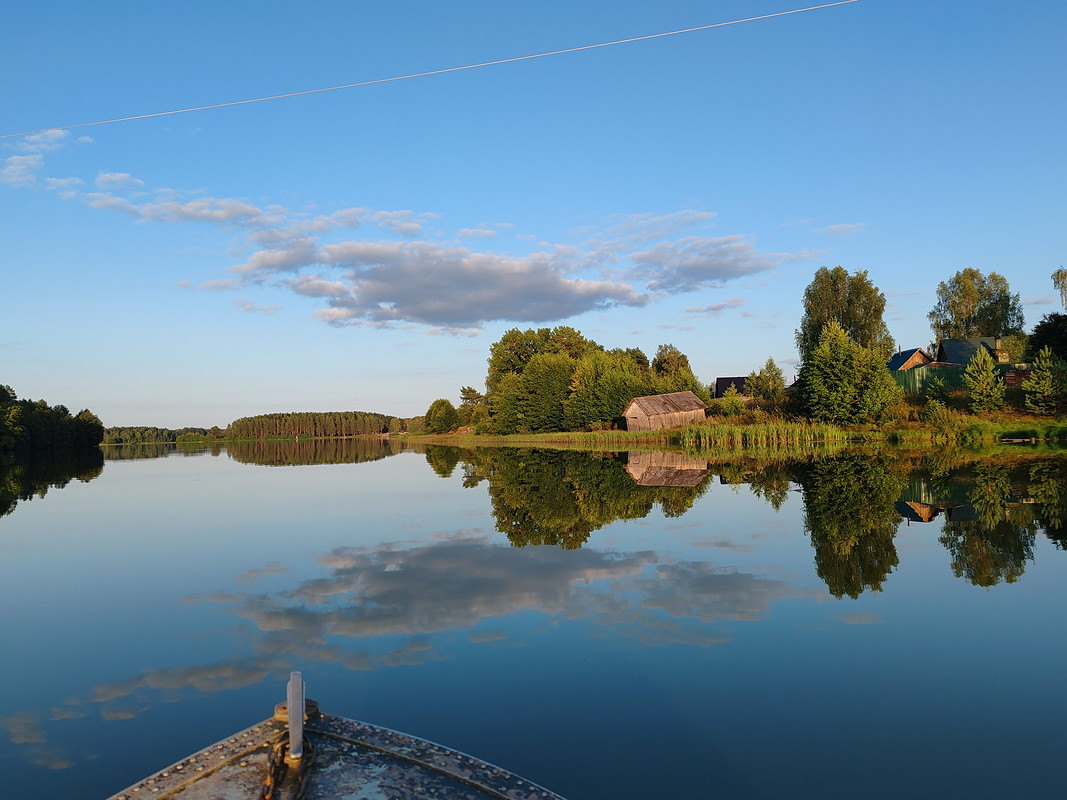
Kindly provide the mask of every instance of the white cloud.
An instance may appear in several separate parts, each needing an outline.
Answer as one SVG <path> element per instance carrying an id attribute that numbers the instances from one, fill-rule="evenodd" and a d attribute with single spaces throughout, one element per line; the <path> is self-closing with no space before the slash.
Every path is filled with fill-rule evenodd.
<path id="1" fill-rule="evenodd" d="M 293 291 L 298 294 L 311 297 L 345 297 L 349 292 L 348 286 L 342 282 L 321 280 L 318 275 L 303 275 L 287 281 L 286 285 Z"/>
<path id="2" fill-rule="evenodd" d="M 251 226 L 268 223 L 270 219 L 257 207 L 236 199 L 207 197 L 185 202 L 171 201 L 137 203 L 105 192 L 93 192 L 83 195 L 91 207 L 119 211 L 143 220 L 163 222 L 195 222 L 215 224 Z"/>
<path id="3" fill-rule="evenodd" d="M 1059 303 L 1059 299 L 1050 295 L 1048 295 L 1041 297 L 1026 297 L 1021 300 L 1021 305 L 1045 305 Z"/>
<path id="4" fill-rule="evenodd" d="M 285 242 L 283 246 L 256 252 L 244 263 L 231 268 L 232 272 L 254 274 L 262 277 L 281 271 L 295 271 L 302 267 L 319 262 L 320 257 L 315 238 L 302 238 L 296 240 Z"/>
<path id="5" fill-rule="evenodd" d="M 222 223 L 252 225 L 259 224 L 263 219 L 263 212 L 257 207 L 239 200 L 225 198 L 221 199 L 208 197 L 183 203 L 172 202 L 149 203 L 136 206 L 137 212 L 143 218 L 156 221 Z"/>
<path id="6" fill-rule="evenodd" d="M 457 232 L 457 238 L 463 239 L 464 238 L 489 239 L 497 237 L 497 232 L 491 229 L 483 228 L 465 228 Z"/>
<path id="7" fill-rule="evenodd" d="M 100 172 L 95 179 L 95 184 L 98 188 L 105 189 L 116 189 L 139 188 L 144 187 L 144 181 L 134 177 L 128 173 L 112 172 Z"/>
<path id="8" fill-rule="evenodd" d="M 368 213 L 366 209 L 360 208 L 346 208 L 328 215 L 322 215 L 312 218 L 305 226 L 294 226 L 305 228 L 309 231 L 316 233 L 325 233 L 341 228 L 357 228 L 361 225 L 362 217 Z M 286 209 L 273 209 L 283 214 Z"/>
<path id="9" fill-rule="evenodd" d="M 243 299 L 234 300 L 234 305 L 244 312 L 249 313 L 258 313 L 267 316 L 272 316 L 276 314 L 281 310 L 281 306 L 274 305 L 262 306 Z"/>
<path id="10" fill-rule="evenodd" d="M 470 328 L 430 328 L 426 330 L 426 334 L 432 336 L 445 336 L 474 338 L 482 336 L 481 331 Z M 473 353 L 482 353 L 481 349 L 467 348 L 462 352 Z"/>
<path id="11" fill-rule="evenodd" d="M 8 157 L 5 161 L 5 166 L 0 171 L 0 183 L 16 186 L 27 186 L 36 183 L 37 173 L 43 165 L 43 157 L 39 153 L 29 155 L 15 155 Z"/>
<path id="12" fill-rule="evenodd" d="M 767 256 L 755 250 L 749 241 L 738 235 L 714 238 L 688 237 L 675 242 L 660 242 L 651 249 L 630 255 L 634 265 L 629 275 L 648 279 L 648 289 L 670 293 L 693 291 L 706 287 L 720 287 L 727 281 L 770 270 L 776 266 Z"/>
<path id="13" fill-rule="evenodd" d="M 672 241 L 657 241 L 651 249 L 634 253 L 631 245 L 692 225 L 707 223 L 715 217 L 711 213 L 688 211 L 667 215 L 637 215 L 614 221 L 608 230 L 617 236 L 593 235 L 584 246 L 546 245 L 542 251 L 517 257 L 428 241 L 352 240 L 322 243 L 313 233 L 330 228 L 337 215 L 258 229 L 249 234 L 249 241 L 264 246 L 230 269 L 245 282 L 264 283 L 292 273 L 278 284 L 296 293 L 326 299 L 327 306 L 316 311 L 316 318 L 334 325 L 415 323 L 452 333 L 480 328 L 486 321 L 548 322 L 621 305 L 642 306 L 652 298 L 649 292 L 672 293 L 695 290 L 775 268 L 778 259 L 758 252 L 744 236 L 690 237 Z M 349 208 L 346 221 L 368 220 L 401 233 L 408 222 L 418 223 L 412 211 L 387 212 Z M 491 233 L 488 228 L 464 229 L 462 234 Z M 647 290 L 633 285 L 634 278 L 646 282 Z M 326 274 L 328 270 L 343 270 L 339 277 Z M 711 305 L 698 313 L 718 313 Z M 314 275 L 300 272 L 315 267 Z M 419 221 L 433 215 L 418 215 Z"/>
<path id="14" fill-rule="evenodd" d="M 546 242 L 527 255 L 511 255 L 441 243 L 447 234 L 425 231 L 437 213 L 348 207 L 326 214 L 313 214 L 311 204 L 296 212 L 280 206 L 260 206 L 239 198 L 204 196 L 189 198 L 189 193 L 170 189 L 151 190 L 153 199 L 123 195 L 123 191 L 144 189 L 144 182 L 124 171 L 101 171 L 94 177 L 95 191 L 85 192 L 80 178 L 46 178 L 44 186 L 66 198 L 79 197 L 91 208 L 119 212 L 140 221 L 207 224 L 244 230 L 234 249 L 248 254 L 230 269 L 230 278 L 183 282 L 182 287 L 221 291 L 269 284 L 325 303 L 314 316 L 333 325 L 424 325 L 434 334 L 468 334 L 492 320 L 539 324 L 620 306 L 643 306 L 656 295 L 693 291 L 775 268 L 776 263 L 805 254 L 761 254 L 742 236 L 681 236 L 682 232 L 713 225 L 715 213 L 688 209 L 665 214 L 637 214 L 612 217 L 603 229 L 588 228 L 580 244 Z M 22 154 L 7 158 L 0 179 L 18 187 L 36 185 L 43 162 L 42 153 L 60 147 L 68 137 L 64 132 L 50 132 L 21 141 Z M 382 240 L 354 239 L 335 241 L 330 235 L 342 229 L 356 229 L 368 223 L 386 231 Z M 460 228 L 454 237 L 489 240 L 510 223 Z M 275 315 L 281 307 L 242 299 L 235 304 L 243 311 Z M 717 314 L 729 306 L 708 305 L 694 313 Z"/>
<path id="15" fill-rule="evenodd" d="M 203 290 L 214 291 L 227 291 L 237 288 L 237 282 L 231 279 L 221 279 L 212 281 L 205 282 L 196 287 Z"/>
<path id="16" fill-rule="evenodd" d="M 712 224 L 717 216 L 715 212 L 709 212 L 687 209 L 660 215 L 647 213 L 643 214 L 634 214 L 616 217 L 614 223 L 604 231 L 605 235 L 614 238 L 630 239 L 632 237 L 643 239 L 657 238 L 687 230 L 695 226 Z"/>
<path id="17" fill-rule="evenodd" d="M 78 187 L 84 186 L 84 181 L 76 177 L 66 178 L 50 178 L 45 178 L 45 185 L 46 189 L 60 192 L 62 196 L 67 197 L 74 196 Z"/>
<path id="18" fill-rule="evenodd" d="M 720 317 L 723 311 L 733 309 L 739 308 L 745 304 L 744 298 L 732 298 L 722 302 L 702 307 L 686 307 L 685 312 Z"/>
<path id="19" fill-rule="evenodd" d="M 41 153 L 54 151 L 62 147 L 70 135 L 68 131 L 62 130 L 49 130 L 23 137 L 14 144 L 19 151 L 33 153 Z"/>
<path id="20" fill-rule="evenodd" d="M 813 233 L 831 236 L 841 236 L 859 232 L 865 230 L 869 223 L 843 223 L 841 224 L 835 224 L 812 230 Z"/>
<path id="21" fill-rule="evenodd" d="M 332 297 L 328 308 L 316 316 L 334 324 L 365 321 L 382 322 L 406 321 L 448 328 L 473 328 L 491 320 L 538 322 L 562 319 L 592 310 L 619 305 L 644 305 L 648 298 L 624 284 L 571 277 L 552 257 L 540 254 L 519 259 L 420 242 L 412 243 L 352 242 L 322 247 L 322 262 L 346 267 L 351 290 L 347 297 Z"/>
<path id="22" fill-rule="evenodd" d="M 421 214 L 417 215 L 413 212 L 408 210 L 398 211 L 376 211 L 369 214 L 369 218 L 378 225 L 390 230 L 399 235 L 409 237 L 422 233 L 424 222 L 437 216 L 432 214 Z"/>
<path id="23" fill-rule="evenodd" d="M 783 263 L 793 263 L 810 261 L 820 258 L 827 252 L 825 249 L 813 250 L 805 248 L 792 253 L 784 252 L 768 253 L 767 256 Z"/>

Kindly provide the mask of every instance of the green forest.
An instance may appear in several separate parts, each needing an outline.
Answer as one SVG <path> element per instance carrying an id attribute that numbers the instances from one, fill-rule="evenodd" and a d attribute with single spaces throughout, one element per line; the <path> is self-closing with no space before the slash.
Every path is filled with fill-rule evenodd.
<path id="1" fill-rule="evenodd" d="M 19 400 L 11 386 L 0 385 L 0 454 L 37 452 L 58 449 L 82 449 L 97 447 L 103 439 L 104 428 L 98 417 L 86 408 L 74 415 L 63 405 L 50 406 L 45 400 Z"/>
<path id="2" fill-rule="evenodd" d="M 379 436 L 389 433 L 395 434 L 407 430 L 407 421 L 380 413 L 353 411 L 339 412 L 296 412 L 274 413 L 244 417 L 234 421 L 224 429 L 218 427 L 169 429 L 150 426 L 112 427 L 106 429 L 102 444 L 111 445 L 158 444 L 176 444 L 254 438 L 320 439 Z"/>
<path id="3" fill-rule="evenodd" d="M 507 331 L 490 349 L 484 394 L 469 386 L 461 388 L 461 407 L 457 409 L 447 399 L 437 399 L 426 412 L 423 425 L 427 434 L 442 433 L 469 424 L 475 432 L 498 435 L 568 431 L 591 431 L 625 427 L 621 417 L 627 405 L 635 397 L 689 390 L 706 403 L 711 401 L 709 389 L 695 377 L 687 356 L 670 344 L 661 345 L 651 360 L 638 348 L 609 350 L 569 326 Z"/>

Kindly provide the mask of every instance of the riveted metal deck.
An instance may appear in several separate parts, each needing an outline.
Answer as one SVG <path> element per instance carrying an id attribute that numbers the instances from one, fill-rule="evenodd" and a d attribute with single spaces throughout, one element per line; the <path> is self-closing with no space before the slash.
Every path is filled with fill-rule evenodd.
<path id="1" fill-rule="evenodd" d="M 381 727 L 325 714 L 318 714 L 308 719 L 304 732 L 312 754 L 302 800 L 398 800 L 402 798 L 447 798 L 451 800 L 484 800 L 497 797 L 506 800 L 563 800 L 560 796 L 500 768 L 445 747 Z M 171 798 L 183 800 L 247 800 L 260 797 L 272 747 L 286 736 L 286 722 L 270 718 L 184 759 L 112 796 L 109 800 L 143 800 L 147 798 Z M 274 796 L 278 798 L 292 797 L 292 788 L 283 783 Z"/>

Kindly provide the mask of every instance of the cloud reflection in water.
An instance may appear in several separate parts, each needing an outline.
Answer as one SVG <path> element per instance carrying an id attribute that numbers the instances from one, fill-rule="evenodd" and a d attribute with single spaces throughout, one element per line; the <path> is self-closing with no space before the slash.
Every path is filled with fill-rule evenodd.
<path id="1" fill-rule="evenodd" d="M 521 630 L 509 625 L 509 618 L 533 612 L 563 623 L 588 625 L 586 633 L 600 639 L 629 638 L 645 646 L 673 644 L 703 647 L 730 641 L 728 632 L 717 624 L 761 619 L 776 600 L 823 595 L 819 589 L 794 587 L 787 582 L 720 568 L 709 562 L 665 559 L 652 551 L 626 553 L 588 548 L 567 551 L 554 546 L 514 548 L 480 532 L 464 531 L 430 543 L 387 543 L 370 547 L 338 547 L 318 559 L 329 573 L 275 593 L 225 592 L 189 597 L 188 602 L 226 604 L 233 615 L 252 624 L 240 627 L 243 638 L 249 634 L 256 654 L 203 665 L 146 670 L 128 679 L 96 685 L 86 702 L 71 700 L 51 721 L 78 718 L 88 702 L 96 705 L 103 720 L 127 720 L 189 688 L 205 693 L 241 690 L 294 667 L 327 662 L 355 671 L 417 665 L 446 657 L 437 649 L 452 633 L 463 632 L 469 646 L 524 645 Z M 71 763 L 47 744 L 37 719 L 28 714 L 1 721 L 12 742 L 33 748 L 36 763 L 61 768 Z M 271 563 L 269 574 L 284 574 L 282 565 Z M 251 570 L 234 581 L 245 586 Z M 354 650 L 351 640 L 359 640 L 363 646 Z"/>

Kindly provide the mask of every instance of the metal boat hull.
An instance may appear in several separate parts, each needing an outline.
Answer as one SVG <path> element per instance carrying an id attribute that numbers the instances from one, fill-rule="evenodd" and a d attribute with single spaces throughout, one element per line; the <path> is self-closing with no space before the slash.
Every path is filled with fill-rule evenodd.
<path id="1" fill-rule="evenodd" d="M 369 800 L 409 798 L 448 798 L 452 800 L 485 800 L 490 797 L 511 800 L 563 800 L 559 796 L 512 773 L 437 744 L 380 727 L 320 713 L 308 719 L 303 730 L 312 755 L 303 790 L 302 800 Z M 261 796 L 272 747 L 286 737 L 286 722 L 270 718 L 184 759 L 114 795 L 109 800 L 143 800 L 147 798 L 173 798 L 183 800 L 247 800 Z M 272 797 L 282 800 L 294 796 L 296 783 L 291 777 L 277 786 Z"/>

